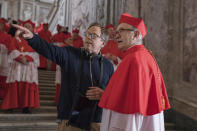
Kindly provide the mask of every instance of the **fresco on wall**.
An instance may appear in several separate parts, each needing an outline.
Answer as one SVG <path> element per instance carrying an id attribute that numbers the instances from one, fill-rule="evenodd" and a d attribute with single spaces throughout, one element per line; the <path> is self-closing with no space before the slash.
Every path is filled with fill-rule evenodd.
<path id="1" fill-rule="evenodd" d="M 196 5 L 197 7 L 197 1 L 195 0 L 191 0 L 193 1 L 184 1 L 184 24 L 184 35 L 183 52 L 183 80 L 192 84 L 197 84 L 197 36 L 196 38 L 197 34 L 197 10 Z M 191 8 L 188 8 L 189 7 Z"/>

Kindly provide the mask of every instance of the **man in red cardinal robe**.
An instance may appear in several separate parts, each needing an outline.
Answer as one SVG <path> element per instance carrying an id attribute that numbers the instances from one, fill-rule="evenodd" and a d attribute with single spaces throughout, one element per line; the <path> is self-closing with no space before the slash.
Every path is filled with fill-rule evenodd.
<path id="1" fill-rule="evenodd" d="M 53 43 L 63 43 L 64 41 L 65 35 L 62 31 L 63 26 L 62 28 L 62 26 L 58 24 L 57 26 L 57 30 L 58 32 L 57 33 L 53 35 L 52 40 Z"/>
<path id="2" fill-rule="evenodd" d="M 78 29 L 74 29 L 72 32 L 73 38 L 73 47 L 77 48 L 81 48 L 83 45 L 83 40 L 81 36 L 79 34 L 79 30 Z"/>
<path id="3" fill-rule="evenodd" d="M 122 51 L 124 51 L 124 57 L 121 62 L 116 71 L 111 78 L 106 89 L 103 94 L 99 104 L 99 106 L 103 108 L 101 131 L 110 131 L 114 130 L 127 131 L 164 131 L 164 122 L 163 111 L 169 109 L 170 107 L 163 78 L 158 65 L 153 55 L 146 49 L 142 43 L 142 40 L 147 33 L 147 29 L 144 22 L 141 18 L 136 18 L 126 13 L 121 15 L 120 22 L 117 28 L 116 37 L 118 44 L 118 48 Z"/>
<path id="4" fill-rule="evenodd" d="M 6 80 L 8 73 L 9 66 L 8 63 L 8 51 L 9 45 L 11 42 L 11 38 L 12 40 L 11 36 L 6 33 L 4 29 L 5 27 L 5 23 L 3 19 L 0 19 L 0 99 L 3 99 L 6 93 L 7 83 L 6 85 Z"/>
<path id="5" fill-rule="evenodd" d="M 18 109 L 23 109 L 22 112 L 25 113 L 30 113 L 32 112 L 28 109 L 31 108 L 38 108 L 40 107 L 40 103 L 38 85 L 38 72 L 37 68 L 39 65 L 39 56 L 28 44 L 26 40 L 25 40 L 21 37 L 14 37 L 12 41 L 10 46 L 9 47 L 9 56 L 8 61 L 10 66 L 6 82 L 8 83 L 7 92 L 2 102 L 1 109 L 7 110 L 20 108 Z M 29 20 L 24 22 L 24 26 L 33 32 L 35 27 L 34 23 Z M 19 30 L 15 33 L 19 33 L 20 35 L 20 31 Z"/>
<path id="6" fill-rule="evenodd" d="M 10 28 L 10 24 L 9 24 L 7 19 L 3 18 L 0 18 L 2 20 L 0 21 L 4 23 L 4 31 L 8 33 L 8 32 Z"/>
<path id="7" fill-rule="evenodd" d="M 116 70 L 116 69 L 122 58 L 122 53 L 118 47 L 118 45 L 115 41 L 114 38 L 115 30 L 114 25 L 111 24 L 105 27 L 107 31 L 109 39 L 105 46 L 102 50 L 102 55 L 103 53 L 104 57 L 111 61 L 113 65 L 115 70 Z"/>
<path id="8" fill-rule="evenodd" d="M 48 23 L 43 23 L 43 29 L 42 30 L 38 32 L 38 35 L 43 39 L 49 43 L 53 42 L 52 41 L 52 35 L 50 31 L 48 29 Z M 40 64 L 39 68 L 46 69 L 47 69 L 47 59 L 44 57 L 40 55 Z"/>
<path id="9" fill-rule="evenodd" d="M 61 83 L 61 68 L 58 64 L 56 67 L 56 81 L 55 79 L 56 89 L 55 98 L 54 99 L 55 103 L 58 103 L 60 91 Z M 61 45 L 58 46 L 60 47 L 73 46 L 73 38 L 72 38 L 71 34 L 67 34 L 65 38 L 64 43 Z"/>

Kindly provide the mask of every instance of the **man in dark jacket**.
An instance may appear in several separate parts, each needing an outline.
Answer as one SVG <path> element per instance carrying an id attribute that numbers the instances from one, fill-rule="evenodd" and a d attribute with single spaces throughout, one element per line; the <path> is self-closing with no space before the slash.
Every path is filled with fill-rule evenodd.
<path id="1" fill-rule="evenodd" d="M 90 130 L 99 131 L 102 111 L 97 105 L 108 82 L 113 73 L 113 67 L 111 63 L 101 55 L 100 51 L 104 44 L 104 31 L 101 25 L 97 23 L 92 23 L 85 34 L 84 48 L 74 48 L 69 46 L 61 48 L 48 43 L 29 31 L 25 28 L 17 25 L 13 25 L 17 28 L 22 31 L 24 38 L 28 40 L 28 44 L 40 54 L 51 60 L 55 62 L 61 66 L 61 75 L 62 79 L 58 107 L 57 105 L 58 115 L 58 119 L 60 122 L 58 125 L 57 131 L 75 131 Z"/>

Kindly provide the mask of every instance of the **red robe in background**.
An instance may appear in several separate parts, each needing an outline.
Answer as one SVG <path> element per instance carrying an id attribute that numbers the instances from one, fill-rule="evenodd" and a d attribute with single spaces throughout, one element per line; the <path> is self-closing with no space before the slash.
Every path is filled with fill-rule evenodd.
<path id="1" fill-rule="evenodd" d="M 38 32 L 38 35 L 43 39 L 49 43 L 53 42 L 52 41 L 52 35 L 50 31 L 49 30 L 43 31 L 45 30 L 40 30 L 42 31 Z M 47 59 L 44 57 L 40 55 L 39 54 L 40 58 L 40 64 L 39 68 L 42 68 L 47 69 Z"/>
<path id="2" fill-rule="evenodd" d="M 0 31 L 0 99 L 3 99 L 6 93 L 6 85 L 7 87 L 6 81 L 8 73 L 9 66 L 8 63 L 8 49 L 11 42 L 12 37 L 5 32 L 6 31 Z"/>
<path id="3" fill-rule="evenodd" d="M 5 28 L 4 28 L 7 33 L 10 29 L 10 26 L 7 22 L 5 25 Z"/>
<path id="4" fill-rule="evenodd" d="M 118 45 L 114 40 L 109 40 L 106 44 L 105 46 L 102 50 L 102 54 L 106 54 L 109 53 L 122 59 L 123 55 L 122 57 L 123 53 L 119 50 Z"/>
<path id="5" fill-rule="evenodd" d="M 73 47 L 77 48 L 81 48 L 83 45 L 83 40 L 81 36 L 77 36 L 79 37 L 75 40 L 73 40 Z"/>
<path id="6" fill-rule="evenodd" d="M 125 52 L 124 56 L 125 56 L 115 72 L 111 78 L 107 87 L 103 94 L 99 104 L 100 107 L 124 114 L 133 114 L 138 113 L 144 116 L 157 114 L 164 110 L 169 109 L 170 107 L 166 91 L 165 86 L 162 75 L 158 66 L 154 58 L 148 50 L 142 45 L 136 45 Z"/>
<path id="7" fill-rule="evenodd" d="M 2 102 L 1 109 L 5 109 L 26 108 L 26 107 L 33 108 L 38 108 L 40 107 L 40 103 L 38 85 L 38 72 L 37 68 L 39 65 L 39 56 L 28 44 L 24 39 L 20 38 L 20 41 L 13 37 L 11 45 L 9 47 L 9 56 L 8 61 L 10 66 L 6 82 L 8 83 L 7 90 L 7 92 Z M 28 64 L 23 64 L 20 62 L 22 56 L 26 57 L 28 61 Z"/>
<path id="8" fill-rule="evenodd" d="M 123 58 L 123 52 L 120 51 L 118 47 L 118 44 L 113 40 L 109 40 L 106 44 L 104 48 L 103 48 L 101 52 L 102 52 L 103 55 L 107 54 L 107 55 L 111 54 L 109 55 L 115 56 L 118 58 L 114 60 L 112 60 L 108 59 L 112 62 L 114 69 L 115 70 L 116 70 L 119 64 L 120 63 L 122 58 Z"/>
<path id="9" fill-rule="evenodd" d="M 39 27 L 36 28 L 36 32 L 38 33 L 43 30 L 43 24 L 40 24 L 39 22 Z"/>
<path id="10" fill-rule="evenodd" d="M 60 32 L 55 34 L 54 34 L 52 38 L 52 41 L 55 43 L 64 43 L 65 36 L 66 34 L 62 32 Z"/>

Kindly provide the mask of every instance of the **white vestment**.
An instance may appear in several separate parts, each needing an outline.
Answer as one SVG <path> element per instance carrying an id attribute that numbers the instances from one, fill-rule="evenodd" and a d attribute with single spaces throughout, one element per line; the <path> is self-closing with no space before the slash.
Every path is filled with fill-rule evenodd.
<path id="1" fill-rule="evenodd" d="M 163 112 L 150 116 L 144 116 L 140 114 L 124 114 L 112 111 L 107 109 L 103 109 L 102 119 L 100 131 L 165 131 L 164 124 L 164 117 Z"/>

